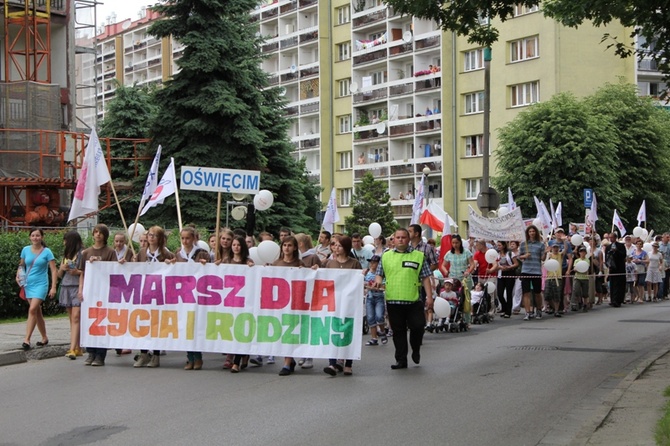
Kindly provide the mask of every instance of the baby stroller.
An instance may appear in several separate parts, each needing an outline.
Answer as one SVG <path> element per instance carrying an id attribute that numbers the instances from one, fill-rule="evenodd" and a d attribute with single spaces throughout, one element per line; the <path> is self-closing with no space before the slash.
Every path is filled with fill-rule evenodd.
<path id="1" fill-rule="evenodd" d="M 454 305 L 452 305 L 451 313 L 449 318 L 435 319 L 433 324 L 436 332 L 444 331 L 452 333 L 456 332 L 467 331 L 468 327 L 463 318 L 463 311 L 465 299 L 461 282 L 457 280 L 453 280 L 452 290 L 458 295 L 458 302 Z"/>
<path id="2" fill-rule="evenodd" d="M 473 324 L 487 324 L 495 320 L 493 316 L 490 313 L 492 298 L 487 289 L 484 285 L 484 295 L 475 310 L 474 305 L 473 306 L 473 313 L 472 320 Z"/>

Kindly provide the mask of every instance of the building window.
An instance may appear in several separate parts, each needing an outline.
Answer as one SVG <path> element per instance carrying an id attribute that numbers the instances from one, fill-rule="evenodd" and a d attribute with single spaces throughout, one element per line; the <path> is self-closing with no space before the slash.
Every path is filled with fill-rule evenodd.
<path id="1" fill-rule="evenodd" d="M 482 134 L 478 135 L 465 136 L 465 156 L 468 157 L 481 156 L 483 153 L 483 135 Z"/>
<path id="2" fill-rule="evenodd" d="M 347 60 L 350 58 L 351 50 L 351 42 L 347 42 L 337 45 L 338 49 L 339 61 Z"/>
<path id="3" fill-rule="evenodd" d="M 510 62 L 516 62 L 531 59 L 539 57 L 539 40 L 538 36 L 534 36 L 510 42 Z"/>
<path id="4" fill-rule="evenodd" d="M 538 5 L 527 6 L 523 4 L 516 4 L 514 8 L 514 17 L 519 16 L 536 12 L 540 9 Z"/>
<path id="5" fill-rule="evenodd" d="M 465 114 L 470 114 L 483 112 L 484 102 L 484 92 L 478 92 L 465 95 Z"/>
<path id="6" fill-rule="evenodd" d="M 539 102 L 539 80 L 522 84 L 514 85 L 510 87 L 511 95 L 511 106 L 514 107 L 524 106 Z"/>
<path id="7" fill-rule="evenodd" d="M 464 53 L 465 65 L 464 71 L 470 71 L 477 70 L 483 68 L 483 49 L 479 48 L 481 49 L 471 50 L 473 51 L 468 51 Z"/>
<path id="8" fill-rule="evenodd" d="M 350 188 L 345 188 L 343 189 L 339 189 L 339 205 L 342 206 L 350 206 L 351 202 L 352 194 L 352 189 Z"/>
<path id="9" fill-rule="evenodd" d="M 342 7 L 336 8 L 337 14 L 337 24 L 340 25 L 350 22 L 350 5 L 347 5 Z"/>
<path id="10" fill-rule="evenodd" d="M 339 90 L 339 96 L 342 97 L 350 95 L 350 86 L 351 80 L 352 79 L 349 78 L 341 80 L 338 82 Z"/>
<path id="11" fill-rule="evenodd" d="M 346 152 L 340 152 L 340 170 L 344 170 L 353 168 L 352 167 L 352 154 L 351 150 Z"/>
<path id="12" fill-rule="evenodd" d="M 387 80 L 387 71 L 376 71 L 378 72 L 374 72 L 370 73 L 370 77 L 372 78 L 372 83 L 373 85 L 377 85 L 385 83 Z"/>
<path id="13" fill-rule="evenodd" d="M 343 134 L 346 133 L 350 133 L 352 130 L 352 122 L 351 115 L 345 115 L 339 117 L 339 133 Z"/>
<path id="14" fill-rule="evenodd" d="M 481 190 L 482 179 L 466 179 L 466 199 L 471 200 L 477 199 L 478 196 Z"/>

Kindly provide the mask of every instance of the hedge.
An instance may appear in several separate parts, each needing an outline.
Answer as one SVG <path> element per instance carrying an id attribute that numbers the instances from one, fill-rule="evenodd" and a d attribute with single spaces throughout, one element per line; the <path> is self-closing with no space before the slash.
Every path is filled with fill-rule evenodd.
<path id="1" fill-rule="evenodd" d="M 28 230 L 18 232 L 6 232 L 0 233 L 0 319 L 19 317 L 27 315 L 28 303 L 18 298 L 19 288 L 15 280 L 16 272 L 19 262 L 22 248 L 30 244 Z M 67 230 L 57 230 L 53 231 L 45 230 L 45 244 L 53 251 L 58 267 L 63 255 L 63 236 Z M 46 300 L 43 309 L 44 315 L 53 315 L 64 312 L 64 308 L 59 307 L 57 298 Z M 169 231 L 167 246 L 172 252 L 180 246 L 180 238 L 177 230 Z M 92 236 L 82 237 L 86 246 L 92 246 Z M 113 236 L 116 230 L 110 228 L 109 246 L 113 246 Z M 135 250 L 139 246 L 135 244 Z M 203 240 L 208 239 L 202 236 Z"/>

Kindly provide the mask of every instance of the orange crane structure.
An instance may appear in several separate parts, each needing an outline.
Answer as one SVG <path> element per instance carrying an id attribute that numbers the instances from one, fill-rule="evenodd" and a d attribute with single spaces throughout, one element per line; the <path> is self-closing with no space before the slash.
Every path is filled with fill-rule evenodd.
<path id="1" fill-rule="evenodd" d="M 76 174 L 82 166 L 88 133 L 76 131 L 75 96 L 76 92 L 74 31 L 76 27 L 76 0 L 12 0 L 0 2 L 4 16 L 3 22 L 4 48 L 2 55 L 0 75 L 0 227 L 7 229 L 26 226 L 62 226 L 66 223 L 71 195 L 76 185 Z M 134 151 L 130 159 L 137 177 L 139 162 L 147 157 L 142 156 L 148 140 L 132 140 Z M 111 155 L 115 139 L 101 138 L 103 149 L 107 154 L 108 169 L 115 160 Z M 101 197 L 100 209 L 112 206 L 112 200 L 108 189 Z M 95 8 L 95 0 L 87 2 Z M 117 190 L 122 186 L 115 183 Z"/>

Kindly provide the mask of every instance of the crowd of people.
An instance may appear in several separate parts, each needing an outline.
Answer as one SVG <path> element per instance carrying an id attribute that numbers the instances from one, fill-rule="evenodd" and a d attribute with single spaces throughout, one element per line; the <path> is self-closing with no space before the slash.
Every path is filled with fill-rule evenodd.
<path id="1" fill-rule="evenodd" d="M 527 226 L 525 241 L 464 240 L 458 235 L 453 235 L 447 252 L 441 253 L 434 239 L 424 240 L 421 225 L 411 225 L 388 237 L 380 236 L 374 239 L 374 245 L 364 245 L 361 234 L 344 235 L 321 231 L 315 246 L 310 235 L 282 228 L 279 233 L 280 257 L 271 265 L 281 267 L 354 269 L 364 275 L 364 294 L 370 337 L 364 344 L 369 347 L 387 344 L 391 337 L 395 348 L 394 370 L 408 368 L 408 356 L 418 365 L 424 333 L 438 331 L 450 319 L 433 313 L 434 300 L 443 299 L 460 312 L 467 329 L 481 309 L 493 317 L 509 318 L 520 314 L 527 321 L 549 315 L 557 318 L 570 312 L 586 312 L 608 300 L 612 307 L 667 299 L 670 276 L 670 232 L 657 237 L 647 247 L 644 240 L 627 235 L 619 241 L 616 232 L 584 237 L 582 243 L 572 244 L 579 240 L 558 227 L 547 241 L 536 226 Z M 200 234 L 192 225 L 180 230 L 181 246 L 172 252 L 166 247 L 167 235 L 163 228 L 154 225 L 141 235 L 137 252 L 131 248 L 125 231 L 113 234 L 113 247 L 108 246 L 110 231 L 103 223 L 94 227 L 92 246 L 85 248 L 78 231 L 68 231 L 63 238 L 63 257 L 58 266 L 52 251 L 44 245 L 42 229 L 30 230 L 30 245 L 22 249 L 16 280 L 30 303 L 23 350 L 32 349 L 31 338 L 36 327 L 42 337 L 35 345 L 41 347 L 50 343 L 40 305 L 46 297 L 57 297 L 69 316 L 71 331 L 70 346 L 65 356 L 73 360 L 84 355 L 80 340 L 80 306 L 85 297 L 83 287 L 87 264 L 96 261 L 121 262 L 189 262 L 256 266 L 248 253 L 258 239 L 240 229 L 225 229 L 208 237 L 209 249 L 199 247 Z M 250 365 L 275 364 L 275 357 L 226 354 L 222 367 L 236 374 Z M 160 368 L 161 350 L 141 350 L 134 359 L 133 368 Z M 345 358 L 330 358 L 323 372 L 332 376 L 353 374 L 353 360 Z M 298 366 L 307 369 L 314 367 L 314 359 L 285 357 L 279 376 L 290 376 Z M 108 349 L 87 347 L 85 365 L 104 366 Z M 203 352 L 187 352 L 184 370 L 203 369 Z M 261 232 L 258 241 L 274 240 L 273 234 Z M 130 350 L 118 349 L 117 355 L 131 354 Z M 551 259 L 558 268 L 544 267 Z M 361 296 L 346 296 L 354 302 Z"/>

